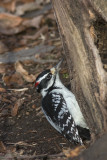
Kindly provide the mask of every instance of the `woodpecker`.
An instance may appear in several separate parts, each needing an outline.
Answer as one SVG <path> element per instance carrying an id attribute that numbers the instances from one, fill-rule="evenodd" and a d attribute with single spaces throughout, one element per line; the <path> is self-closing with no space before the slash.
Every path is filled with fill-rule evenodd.
<path id="1" fill-rule="evenodd" d="M 85 138 L 90 140 L 90 136 L 89 129 L 86 123 L 79 106 L 77 101 L 73 93 L 66 88 L 62 83 L 59 77 L 59 74 L 60 66 L 62 62 L 62 59 L 56 66 L 50 69 L 48 69 L 44 71 L 38 75 L 35 82 L 35 86 L 37 90 L 38 93 L 39 91 L 42 95 L 42 109 L 44 113 L 46 118 L 53 127 L 71 142 L 76 143 L 83 144 L 83 140 Z M 84 131 L 85 129 L 86 133 L 84 135 Z M 82 140 L 82 135 L 83 137 L 83 139 Z M 80 133 L 79 131 L 80 129 Z"/>

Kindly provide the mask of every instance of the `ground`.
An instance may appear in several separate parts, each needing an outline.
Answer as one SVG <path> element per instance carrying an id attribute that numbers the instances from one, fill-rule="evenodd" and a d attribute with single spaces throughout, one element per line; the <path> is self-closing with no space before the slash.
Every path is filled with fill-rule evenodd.
<path id="1" fill-rule="evenodd" d="M 41 109 L 41 95 L 37 93 L 33 83 L 29 83 L 25 84 L 26 82 L 19 88 L 28 88 L 28 90 L 19 92 L 21 91 L 9 90 L 6 85 L 5 87 L 3 84 L 1 79 L 1 87 L 6 89 L 5 90 L 1 95 L 1 109 L 0 122 L 1 120 L 0 127 L 1 132 L 0 136 L 1 140 L 7 148 L 13 151 L 23 154 L 35 154 L 33 153 L 40 154 L 54 154 L 59 153 L 61 152 L 63 147 L 67 147 L 71 144 L 53 128 L 47 121 Z M 18 88 L 17 86 L 14 88 Z M 18 105 L 18 109 L 16 109 L 17 107 Z"/>
<path id="2" fill-rule="evenodd" d="M 73 147 L 73 145 L 71 144 L 48 123 L 41 109 L 41 95 L 37 93 L 34 84 L 35 79 L 40 72 L 47 68 L 50 68 L 56 64 L 62 57 L 62 47 L 57 27 L 53 13 L 50 3 L 46 1 L 39 4 L 38 10 L 24 12 L 21 16 L 14 14 L 18 12 L 17 8 L 20 4 L 22 6 L 29 3 L 34 3 L 34 0 L 24 1 L 14 4 L 13 1 L 9 1 L 10 8 L 7 7 L 6 3 L 0 2 L 1 7 L 2 7 L 8 15 L 1 14 L 1 21 L 4 25 L 3 31 L 1 28 L 0 35 L 1 39 L 0 44 L 0 123 L 0 155 L 2 158 L 7 160 L 9 157 L 14 159 L 14 156 L 19 155 L 28 155 L 26 156 L 42 155 L 46 154 L 47 155 L 55 155 L 61 153 L 65 147 L 66 148 Z M 64 60 L 60 74 L 62 80 L 64 84 L 68 87 L 70 81 L 69 78 L 67 68 L 66 61 Z M 33 21 L 31 26 L 24 27 L 26 26 L 21 23 L 25 23 L 26 20 L 30 20 L 29 24 Z M 33 17 L 39 17 L 39 22 L 38 20 L 34 21 Z M 15 17 L 15 23 L 10 14 L 18 17 Z M 46 49 L 46 50 L 40 48 L 40 45 Z M 32 51 L 28 50 L 32 47 Z M 31 55 L 27 55 L 30 51 Z M 26 56 L 29 58 L 26 61 Z M 33 26 L 35 22 L 36 27 Z M 14 5 L 15 8 L 11 8 Z M 41 19 L 39 16 L 42 15 Z M 35 45 L 36 47 L 38 50 L 35 49 Z M 0 26 L 2 27 L 1 22 Z M 23 56 L 23 59 L 20 57 Z"/>

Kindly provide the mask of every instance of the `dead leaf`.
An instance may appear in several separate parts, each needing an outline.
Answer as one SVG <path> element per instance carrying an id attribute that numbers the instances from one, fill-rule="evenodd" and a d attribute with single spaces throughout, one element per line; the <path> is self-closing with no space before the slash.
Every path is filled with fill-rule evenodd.
<path id="1" fill-rule="evenodd" d="M 21 17 L 15 16 L 11 14 L 7 13 L 0 13 L 0 27 L 4 27 L 8 29 L 9 28 L 13 28 L 20 25 L 22 23 L 23 19 Z"/>
<path id="2" fill-rule="evenodd" d="M 41 16 L 38 16 L 34 18 L 33 18 L 30 20 L 25 20 L 23 23 L 24 26 L 28 27 L 32 27 L 39 28 L 40 26 L 41 21 L 43 17 L 43 15 L 39 15 Z"/>
<path id="3" fill-rule="evenodd" d="M 20 62 L 16 62 L 15 65 L 16 72 L 20 73 L 23 78 L 28 82 L 34 82 L 36 78 L 37 77 L 31 74 L 29 76 L 29 73 L 24 69 L 22 64 Z"/>
<path id="4" fill-rule="evenodd" d="M 16 0 L 12 0 L 8 1 L 4 1 L 6 2 L 2 1 L 0 2 L 0 6 L 2 6 L 2 7 L 7 9 L 9 11 L 14 12 L 15 10 L 16 4 Z"/>
<path id="5" fill-rule="evenodd" d="M 40 26 L 41 21 L 43 17 L 42 15 L 36 17 L 31 19 L 26 19 L 16 16 L 13 15 L 8 13 L 1 13 L 0 16 L 0 32 L 7 35 L 16 34 L 21 32 L 27 28 L 32 27 L 39 28 Z"/>
<path id="6" fill-rule="evenodd" d="M 2 54 L 7 51 L 8 51 L 8 49 L 4 43 L 0 41 L 0 54 Z"/>
<path id="7" fill-rule="evenodd" d="M 21 17 L 15 16 L 11 14 L 7 13 L 1 13 L 0 16 L 0 33 L 6 34 L 9 35 L 18 33 L 24 30 L 25 28 L 22 24 L 21 26 L 22 21 L 24 21 Z"/>
<path id="8" fill-rule="evenodd" d="M 55 20 L 55 17 L 53 13 L 49 14 L 48 13 L 47 18 L 50 19 Z"/>
<path id="9" fill-rule="evenodd" d="M 6 148 L 2 141 L 0 141 L 0 152 L 4 153 L 5 151 L 6 153 Z"/>
<path id="10" fill-rule="evenodd" d="M 17 101 L 14 106 L 12 110 L 11 109 L 11 114 L 12 116 L 16 116 L 18 112 L 19 108 L 24 102 L 24 98 L 18 100 Z"/>
<path id="11" fill-rule="evenodd" d="M 28 3 L 21 5 L 16 8 L 16 13 L 15 14 L 19 16 L 24 15 L 24 13 L 30 11 L 37 10 L 41 8 L 41 6 L 35 2 L 31 2 L 33 3 Z"/>
<path id="12" fill-rule="evenodd" d="M 25 75 L 23 75 L 23 78 L 28 82 L 34 82 L 36 78 L 36 76 L 31 74 L 27 76 Z"/>
<path id="13" fill-rule="evenodd" d="M 33 109 L 37 108 L 35 104 L 33 104 L 32 107 Z"/>
<path id="14" fill-rule="evenodd" d="M 40 29 L 38 29 L 40 30 L 35 33 L 37 34 L 31 35 L 26 35 L 22 37 L 27 40 L 27 39 L 36 40 L 39 36 L 40 38 L 40 35 L 47 32 L 48 30 L 48 26 L 46 26 L 48 25 L 44 26 Z"/>
<path id="15" fill-rule="evenodd" d="M 0 92 L 6 92 L 5 88 L 0 88 Z"/>
<path id="16" fill-rule="evenodd" d="M 80 146 L 76 147 L 76 148 L 72 150 L 71 148 L 63 149 L 63 151 L 66 157 L 68 158 L 72 157 L 73 158 L 79 155 L 85 148 L 84 146 Z"/>
<path id="17" fill-rule="evenodd" d="M 15 65 L 15 67 L 16 71 L 22 75 L 28 75 L 28 72 L 24 69 L 22 64 L 20 62 L 16 62 Z"/>
<path id="18" fill-rule="evenodd" d="M 2 79 L 3 79 L 4 82 L 7 86 L 19 84 L 17 85 L 21 86 L 25 83 L 24 82 L 20 74 L 16 73 L 11 75 L 7 76 L 9 75 L 4 75 Z"/>

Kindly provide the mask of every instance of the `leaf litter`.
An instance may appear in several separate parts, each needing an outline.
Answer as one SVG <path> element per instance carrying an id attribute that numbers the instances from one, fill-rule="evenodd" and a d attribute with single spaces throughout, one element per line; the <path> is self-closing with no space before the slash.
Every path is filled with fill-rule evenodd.
<path id="1" fill-rule="evenodd" d="M 16 1 L 10 0 L 6 1 L 0 1 L 0 6 L 4 9 L 4 13 L 0 13 L 0 35 L 1 39 L 0 50 L 0 111 L 0 149 L 1 147 L 0 154 L 1 158 L 7 159 L 11 158 L 12 160 L 16 158 L 21 159 L 45 159 L 65 159 L 65 155 L 63 152 L 63 147 L 73 147 L 73 145 L 71 144 L 56 131 L 52 128 L 45 118 L 41 110 L 41 95 L 35 92 L 34 83 L 35 79 L 37 75 L 45 69 L 54 66 L 58 60 L 61 56 L 62 48 L 55 20 L 51 6 L 49 0 L 18 0 Z M 69 81 L 69 79 L 62 76 L 64 83 Z M 63 69 L 66 68 L 66 64 L 67 63 L 63 64 Z"/>
<path id="2" fill-rule="evenodd" d="M 40 26 L 41 21 L 43 17 L 42 15 L 36 17 L 31 19 L 25 19 L 18 16 L 13 15 L 9 13 L 0 13 L 0 33 L 8 35 L 17 34 L 23 31 L 27 28 L 33 27 L 35 28 L 39 28 Z"/>

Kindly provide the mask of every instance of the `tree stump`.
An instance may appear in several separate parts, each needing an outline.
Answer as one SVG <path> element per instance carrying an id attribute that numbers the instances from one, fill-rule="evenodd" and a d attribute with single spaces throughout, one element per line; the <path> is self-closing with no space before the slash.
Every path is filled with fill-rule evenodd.
<path id="1" fill-rule="evenodd" d="M 62 43 L 63 44 L 64 52 L 69 70 L 71 82 L 71 87 L 73 92 L 76 96 L 78 102 L 91 132 L 94 137 L 100 136 L 107 131 L 107 71 L 107 15 L 107 1 L 103 0 L 93 0 L 95 1 L 87 0 L 52 0 L 52 2 L 59 30 Z"/>

